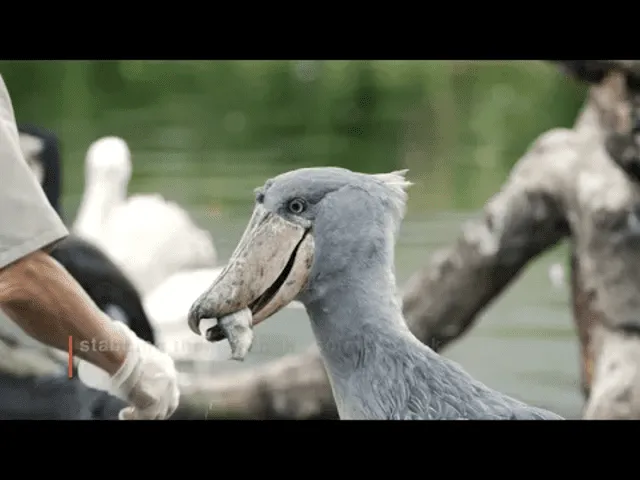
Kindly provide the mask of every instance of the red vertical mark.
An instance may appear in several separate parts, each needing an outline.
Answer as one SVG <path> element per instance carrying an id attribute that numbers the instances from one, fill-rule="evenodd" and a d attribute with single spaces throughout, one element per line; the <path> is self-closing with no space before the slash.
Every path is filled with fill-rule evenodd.
<path id="1" fill-rule="evenodd" d="M 69 336 L 68 341 L 68 377 L 72 379 L 73 373 L 73 343 L 72 336 Z"/>

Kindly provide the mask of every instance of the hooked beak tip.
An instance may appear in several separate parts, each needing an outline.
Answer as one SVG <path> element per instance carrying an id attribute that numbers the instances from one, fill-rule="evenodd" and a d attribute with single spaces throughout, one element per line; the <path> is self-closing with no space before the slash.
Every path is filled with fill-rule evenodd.
<path id="1" fill-rule="evenodd" d="M 188 316 L 188 324 L 190 328 L 195 334 L 200 335 L 199 326 L 201 319 L 204 318 L 202 314 L 199 300 L 192 305 L 189 311 Z"/>

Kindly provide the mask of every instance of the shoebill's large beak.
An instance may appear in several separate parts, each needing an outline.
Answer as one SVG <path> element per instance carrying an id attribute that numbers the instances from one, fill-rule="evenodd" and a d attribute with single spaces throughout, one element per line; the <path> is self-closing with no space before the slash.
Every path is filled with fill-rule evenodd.
<path id="1" fill-rule="evenodd" d="M 199 297 L 191 307 L 188 317 L 189 326 L 196 334 L 200 334 L 199 325 L 203 318 L 218 319 L 247 307 L 251 309 L 254 325 L 271 316 L 292 301 L 305 286 L 313 260 L 314 240 L 309 230 L 278 215 L 265 209 L 263 205 L 258 204 L 240 241 L 226 267 L 213 283 L 210 288 Z M 208 331 L 207 338 L 212 341 L 222 340 L 225 336 L 217 325 Z"/>

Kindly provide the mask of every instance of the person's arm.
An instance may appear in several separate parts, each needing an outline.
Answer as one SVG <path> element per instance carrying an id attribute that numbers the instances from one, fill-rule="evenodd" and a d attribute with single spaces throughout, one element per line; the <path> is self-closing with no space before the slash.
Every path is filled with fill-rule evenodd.
<path id="1" fill-rule="evenodd" d="M 75 349 L 79 357 L 83 358 L 113 374 L 122 363 L 127 347 L 126 340 L 115 330 L 108 327 L 110 323 L 68 272 L 46 253 L 47 249 L 68 235 L 67 229 L 49 202 L 23 157 L 19 145 L 19 138 L 12 103 L 3 80 L 0 75 L 0 306 L 12 320 L 37 340 L 56 348 L 67 350 L 69 336 L 73 336 L 74 344 L 94 340 L 113 347 L 98 349 Z"/>
<path id="2" fill-rule="evenodd" d="M 112 323 L 99 309 L 70 274 L 45 251 L 39 250 L 22 258 L 10 265 L 0 270 L 0 305 L 5 313 L 27 333 L 37 340 L 50 346 L 67 351 L 69 335 L 73 340 L 73 350 L 75 355 L 94 364 L 112 375 L 116 373 L 124 361 L 129 342 L 115 329 L 111 328 Z M 102 348 L 86 348 L 87 345 L 102 345 Z"/>
<path id="3" fill-rule="evenodd" d="M 571 180 L 572 169 L 576 156 L 574 131 L 557 129 L 541 135 L 520 160 L 499 192 L 485 205 L 483 214 L 479 219 L 468 222 L 454 245 L 434 255 L 431 264 L 417 272 L 406 284 L 403 294 L 403 312 L 411 330 L 423 342 L 438 351 L 467 331 L 482 310 L 503 291 L 529 261 L 555 244 L 570 232 L 562 201 L 567 182 Z"/>
<path id="4" fill-rule="evenodd" d="M 68 235 L 68 230 L 49 202 L 22 155 L 12 104 L 4 82 L 0 74 L 0 307 L 22 328 L 35 339 L 58 349 L 67 349 L 70 335 L 73 341 L 74 352 L 81 360 L 78 365 L 78 376 L 87 385 L 105 390 L 134 404 L 120 412 L 121 418 L 134 419 L 165 419 L 177 409 L 180 395 L 177 384 L 177 374 L 173 360 L 166 354 L 140 339 L 122 322 L 113 322 L 103 314 L 71 275 L 47 253 L 48 249 Z"/>

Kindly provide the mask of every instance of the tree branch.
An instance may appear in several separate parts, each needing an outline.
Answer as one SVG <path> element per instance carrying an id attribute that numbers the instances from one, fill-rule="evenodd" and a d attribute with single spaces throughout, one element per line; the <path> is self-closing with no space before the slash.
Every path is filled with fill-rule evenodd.
<path id="1" fill-rule="evenodd" d="M 184 383 L 181 387 L 183 401 L 173 419 L 222 419 L 226 418 L 245 419 L 338 419 L 337 413 L 328 379 L 317 348 L 313 346 L 301 354 L 288 356 L 252 370 L 204 379 L 200 378 Z"/>
<path id="2" fill-rule="evenodd" d="M 601 82 L 613 71 L 617 71 L 628 77 L 633 85 L 640 77 L 640 61 L 636 60 L 551 60 L 551 62 L 560 66 L 563 71 L 573 77 L 590 84 L 597 84 Z"/>

